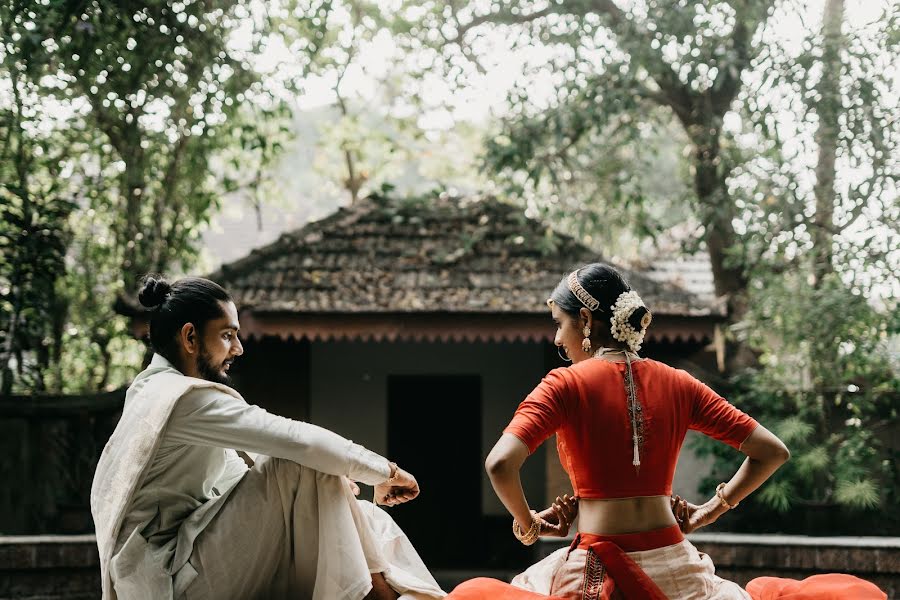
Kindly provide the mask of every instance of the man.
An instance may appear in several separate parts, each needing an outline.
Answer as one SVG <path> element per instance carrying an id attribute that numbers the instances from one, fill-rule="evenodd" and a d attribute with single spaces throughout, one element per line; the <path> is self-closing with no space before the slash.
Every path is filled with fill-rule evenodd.
<path id="1" fill-rule="evenodd" d="M 378 503 L 393 505 L 414 499 L 420 491 L 414 477 L 386 459 L 326 429 L 273 415 L 247 403 L 226 383 L 232 362 L 243 353 L 237 310 L 229 294 L 212 281 L 189 277 L 172 283 L 148 275 L 138 298 L 150 311 L 150 341 L 155 353 L 149 367 L 139 374 L 127 391 L 123 414 L 100 459 L 92 486 L 91 503 L 97 534 L 104 599 L 189 599 L 311 598 L 315 600 L 397 599 L 399 592 L 409 599 L 441 598 L 443 594 L 404 535 L 382 510 L 354 499 L 355 481 L 374 485 Z M 235 451 L 262 455 L 251 468 Z"/>

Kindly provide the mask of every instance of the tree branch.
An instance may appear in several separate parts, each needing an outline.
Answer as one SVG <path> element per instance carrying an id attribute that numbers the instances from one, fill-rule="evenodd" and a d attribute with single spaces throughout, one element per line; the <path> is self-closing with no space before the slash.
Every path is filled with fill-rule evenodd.
<path id="1" fill-rule="evenodd" d="M 177 192 L 177 180 L 182 158 L 190 138 L 189 133 L 182 133 L 172 152 L 163 180 L 162 190 L 157 197 L 156 208 L 157 225 L 156 239 L 152 241 L 153 246 L 151 260 L 151 264 L 156 271 L 163 272 L 170 258 L 164 250 L 170 248 L 173 236 L 172 231 L 177 227 L 179 207 L 181 203 L 180 196 Z M 163 234 L 163 214 L 166 207 L 174 207 L 171 228 L 167 234 Z"/>
<path id="2" fill-rule="evenodd" d="M 453 13 L 457 31 L 456 35 L 451 37 L 443 36 L 447 43 L 454 43 L 462 46 L 463 39 L 468 32 L 485 24 L 505 25 L 509 25 L 529 23 L 554 13 L 560 13 L 559 6 L 552 5 L 541 10 L 526 14 L 514 14 L 510 12 L 489 13 L 484 15 L 479 15 L 475 17 L 470 21 L 464 24 L 460 23 L 456 16 L 455 9 Z"/>
<path id="3" fill-rule="evenodd" d="M 553 4 L 541 10 L 526 14 L 514 14 L 508 11 L 478 15 L 465 24 L 459 23 L 454 9 L 453 16 L 457 31 L 456 36 L 444 36 L 445 42 L 458 44 L 468 60 L 473 60 L 477 67 L 482 68 L 476 59 L 466 47 L 464 37 L 470 31 L 485 24 L 508 25 L 529 23 L 552 14 L 563 14 L 579 17 L 594 13 L 607 19 L 607 27 L 616 37 L 622 48 L 633 55 L 638 54 L 644 58 L 642 64 L 660 89 L 661 93 L 649 91 L 645 96 L 671 108 L 685 124 L 692 123 L 692 109 L 695 100 L 690 89 L 682 83 L 669 64 L 665 62 L 660 51 L 651 49 L 646 42 L 654 37 L 653 33 L 633 20 L 611 0 L 577 0 L 563 5 Z"/>
<path id="4" fill-rule="evenodd" d="M 649 41 L 654 38 L 654 33 L 630 18 L 611 0 L 593 0 L 588 4 L 592 12 L 607 17 L 609 28 L 623 49 L 634 55 L 643 56 L 642 64 L 663 94 L 653 94 L 653 98 L 662 104 L 671 108 L 686 126 L 693 122 L 692 116 L 695 99 L 689 87 L 682 83 L 673 69 L 663 58 L 660 50 L 654 50 L 649 47 Z"/>
<path id="5" fill-rule="evenodd" d="M 741 75 L 750 65 L 755 55 L 751 47 L 754 34 L 761 24 L 765 22 L 771 8 L 774 4 L 773 0 L 766 0 L 762 3 L 758 0 L 749 0 L 753 4 L 751 9 L 745 4 L 742 10 L 737 11 L 736 22 L 730 39 L 731 44 L 737 55 L 737 61 L 727 66 L 729 68 L 721 68 L 711 89 L 710 95 L 713 105 L 720 114 L 724 114 L 741 88 Z"/>

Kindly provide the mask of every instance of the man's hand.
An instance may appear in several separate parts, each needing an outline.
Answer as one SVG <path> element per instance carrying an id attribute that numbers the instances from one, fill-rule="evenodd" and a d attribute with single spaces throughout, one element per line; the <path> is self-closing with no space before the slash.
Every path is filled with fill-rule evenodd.
<path id="1" fill-rule="evenodd" d="M 555 502 L 549 507 L 537 515 L 542 519 L 540 536 L 557 537 L 567 537 L 572 523 L 577 516 L 578 510 L 577 499 L 566 494 L 561 497 L 557 497 Z"/>
<path id="2" fill-rule="evenodd" d="M 401 468 L 397 467 L 396 475 L 393 482 L 385 482 L 375 486 L 375 497 L 377 504 L 381 505 L 392 506 L 410 501 L 418 496 L 420 492 L 419 486 L 414 476 Z"/>

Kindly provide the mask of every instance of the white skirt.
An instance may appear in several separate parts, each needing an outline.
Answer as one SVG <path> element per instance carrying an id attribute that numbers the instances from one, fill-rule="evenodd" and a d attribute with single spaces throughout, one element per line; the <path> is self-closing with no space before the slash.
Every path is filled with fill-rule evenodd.
<path id="1" fill-rule="evenodd" d="M 715 568 L 709 556 L 700 552 L 688 541 L 684 540 L 680 543 L 651 550 L 626 553 L 656 584 L 668 598 L 675 600 L 751 600 L 749 594 L 736 583 L 715 576 Z M 543 594 L 551 595 L 570 600 L 582 600 L 583 595 L 587 550 L 561 548 L 514 578 L 511 585 Z"/>

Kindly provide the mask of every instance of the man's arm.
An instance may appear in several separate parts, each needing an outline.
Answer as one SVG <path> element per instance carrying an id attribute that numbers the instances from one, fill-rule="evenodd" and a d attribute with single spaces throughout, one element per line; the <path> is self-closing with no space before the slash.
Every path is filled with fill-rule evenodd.
<path id="1" fill-rule="evenodd" d="M 287 459 L 328 474 L 347 476 L 353 480 L 372 485 L 382 483 L 390 477 L 391 470 L 387 459 L 335 433 L 311 424 L 278 416 L 215 389 L 202 388 L 193 390 L 180 399 L 166 429 L 166 439 L 179 443 L 231 448 L 248 453 L 255 453 Z"/>

